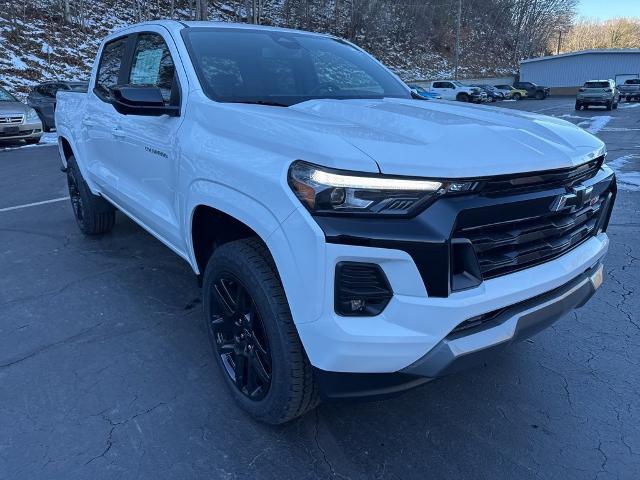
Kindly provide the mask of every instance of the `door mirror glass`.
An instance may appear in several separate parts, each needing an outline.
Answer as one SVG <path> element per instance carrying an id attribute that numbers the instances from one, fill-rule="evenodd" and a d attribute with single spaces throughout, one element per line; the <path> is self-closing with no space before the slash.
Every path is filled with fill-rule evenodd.
<path id="1" fill-rule="evenodd" d="M 121 86 L 112 89 L 113 101 L 114 108 L 121 114 L 128 115 L 160 116 L 162 115 L 179 116 L 180 110 L 178 106 L 166 105 L 161 89 L 157 87 L 143 87 Z"/>

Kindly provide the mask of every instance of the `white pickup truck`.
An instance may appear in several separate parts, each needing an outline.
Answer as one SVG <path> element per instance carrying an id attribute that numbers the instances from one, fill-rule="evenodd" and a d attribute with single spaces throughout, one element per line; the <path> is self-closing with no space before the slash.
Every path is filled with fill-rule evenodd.
<path id="1" fill-rule="evenodd" d="M 605 233 L 616 194 L 615 174 L 604 163 L 605 146 L 599 139 L 563 120 L 508 110 L 446 102 L 414 101 L 409 88 L 367 53 L 346 41 L 326 35 L 258 26 L 195 22 L 159 21 L 131 26 L 106 37 L 99 50 L 87 93 L 59 93 L 56 114 L 60 153 L 78 226 L 86 235 L 107 234 L 114 225 L 117 209 L 135 221 L 187 262 L 202 281 L 205 325 L 221 375 L 240 406 L 262 422 L 283 423 L 315 407 L 321 399 L 388 395 L 411 388 L 480 361 L 514 341 L 528 337 L 586 302 L 600 285 L 609 240 Z"/>
<path id="2" fill-rule="evenodd" d="M 488 101 L 487 93 L 477 87 L 473 87 L 454 80 L 441 80 L 427 83 L 426 85 L 422 85 L 424 89 L 432 93 L 440 95 L 445 100 L 454 100 L 463 102 L 482 103 Z"/>

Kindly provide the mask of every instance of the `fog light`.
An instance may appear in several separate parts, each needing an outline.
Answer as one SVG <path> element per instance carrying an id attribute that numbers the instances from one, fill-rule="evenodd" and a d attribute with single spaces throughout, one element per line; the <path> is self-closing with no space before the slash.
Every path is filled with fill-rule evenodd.
<path id="1" fill-rule="evenodd" d="M 386 276 L 380 266 L 376 264 L 353 262 L 341 262 L 336 265 L 335 276 L 335 310 L 337 314 L 344 316 L 374 316 L 380 314 L 388 304 L 393 294 Z"/>

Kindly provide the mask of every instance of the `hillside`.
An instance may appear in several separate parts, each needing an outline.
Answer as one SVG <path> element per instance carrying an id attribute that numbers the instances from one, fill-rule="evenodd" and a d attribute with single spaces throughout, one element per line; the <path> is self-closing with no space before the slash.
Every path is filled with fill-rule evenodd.
<path id="1" fill-rule="evenodd" d="M 89 3 L 84 0 L 34 0 L 18 6 L 14 0 L 0 4 L 0 85 L 24 95 L 32 84 L 48 79 L 80 79 L 88 77 L 100 39 L 113 30 L 137 21 L 161 18 L 192 19 L 204 15 L 210 20 L 245 22 L 253 17 L 250 7 L 252 2 L 243 0 L 209 1 L 204 14 L 196 12 L 195 6 L 208 3 L 204 0 L 135 0 L 124 2 L 116 0 L 95 0 Z M 452 77 L 453 73 L 453 56 L 455 40 L 455 0 L 425 0 L 424 4 L 405 4 L 388 0 L 254 0 L 259 9 L 257 14 L 262 24 L 291 27 L 332 33 L 350 39 L 375 55 L 404 79 Z M 515 12 L 503 12 L 500 8 L 505 0 L 490 0 L 496 9 L 465 4 L 462 11 L 460 78 L 512 73 L 519 57 L 526 56 L 535 45 L 530 37 L 525 49 L 518 37 L 527 33 L 520 21 L 516 27 L 510 27 Z M 516 6 L 521 0 L 509 3 Z"/>

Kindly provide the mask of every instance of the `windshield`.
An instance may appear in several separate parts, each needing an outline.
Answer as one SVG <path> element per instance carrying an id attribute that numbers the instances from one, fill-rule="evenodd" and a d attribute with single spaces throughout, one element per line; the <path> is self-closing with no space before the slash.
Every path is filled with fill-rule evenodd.
<path id="1" fill-rule="evenodd" d="M 610 83 L 606 82 L 602 82 L 594 81 L 592 82 L 587 82 L 584 84 L 584 88 L 608 88 Z"/>
<path id="2" fill-rule="evenodd" d="M 287 106 L 317 98 L 346 99 L 395 97 L 400 98 L 411 98 L 410 91 L 385 68 L 365 53 L 344 41 L 327 37 L 290 32 L 224 28 L 189 28 L 182 31 L 190 56 L 203 89 L 211 99 L 222 102 L 259 103 Z"/>
<path id="3" fill-rule="evenodd" d="M 0 88 L 0 101 L 5 102 L 17 102 L 16 98 L 14 97 L 6 91 L 4 89 Z"/>

